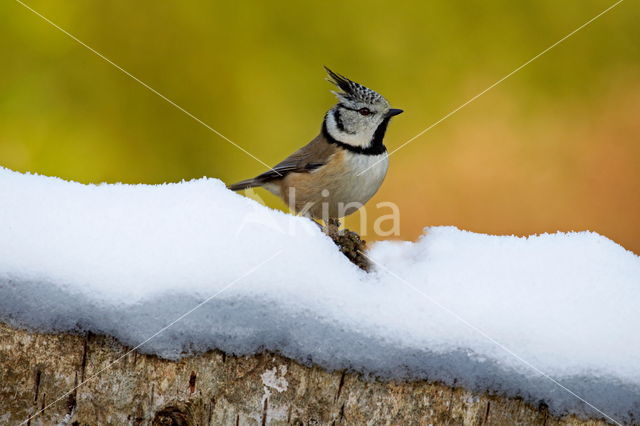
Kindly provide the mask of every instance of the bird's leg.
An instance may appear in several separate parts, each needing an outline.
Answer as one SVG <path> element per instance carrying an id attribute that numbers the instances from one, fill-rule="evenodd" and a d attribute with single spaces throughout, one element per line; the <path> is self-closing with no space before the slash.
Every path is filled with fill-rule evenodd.
<path id="1" fill-rule="evenodd" d="M 366 242 L 356 233 L 345 228 L 344 230 L 340 230 L 340 221 L 334 217 L 326 221 L 326 226 L 324 231 L 334 242 L 345 256 L 353 263 L 362 269 L 367 271 L 371 268 L 367 257 L 363 253 L 366 249 Z"/>
<path id="2" fill-rule="evenodd" d="M 338 228 L 342 225 L 341 224 L 338 218 L 330 218 L 328 221 L 329 226 L 334 226 L 337 228 Z"/>
<path id="3" fill-rule="evenodd" d="M 325 230 L 326 234 L 332 238 L 333 240 L 339 233 L 340 223 L 339 219 L 335 218 L 329 218 L 326 222 L 326 226 Z"/>

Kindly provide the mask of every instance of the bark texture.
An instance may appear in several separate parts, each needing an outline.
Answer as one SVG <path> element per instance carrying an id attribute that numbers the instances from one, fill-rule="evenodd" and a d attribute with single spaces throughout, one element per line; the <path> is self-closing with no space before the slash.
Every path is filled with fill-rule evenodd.
<path id="1" fill-rule="evenodd" d="M 0 424 L 62 425 L 286 425 L 385 425 L 605 425 L 601 420 L 581 420 L 572 416 L 557 418 L 550 416 L 544 407 L 533 407 L 520 400 L 487 396 L 435 383 L 397 383 L 365 381 L 355 374 L 310 368 L 279 356 L 267 353 L 249 357 L 232 357 L 215 351 L 174 362 L 130 351 L 113 339 L 96 335 L 42 334 L 15 329 L 0 323 Z"/>

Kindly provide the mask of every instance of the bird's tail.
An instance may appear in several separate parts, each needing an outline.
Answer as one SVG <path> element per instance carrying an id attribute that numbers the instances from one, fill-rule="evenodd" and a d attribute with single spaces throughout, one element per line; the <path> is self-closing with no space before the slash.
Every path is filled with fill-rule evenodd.
<path id="1" fill-rule="evenodd" d="M 261 186 L 263 182 L 262 181 L 255 178 L 250 178 L 252 179 L 247 179 L 227 186 L 227 188 L 233 191 L 240 191 L 242 190 L 251 188 Z"/>

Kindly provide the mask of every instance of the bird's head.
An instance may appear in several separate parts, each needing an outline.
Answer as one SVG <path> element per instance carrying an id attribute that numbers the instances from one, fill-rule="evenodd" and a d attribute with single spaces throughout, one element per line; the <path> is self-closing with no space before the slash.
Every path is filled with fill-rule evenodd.
<path id="1" fill-rule="evenodd" d="M 347 145 L 361 149 L 370 149 L 381 148 L 384 152 L 384 147 L 382 143 L 387 126 L 392 117 L 403 112 L 402 110 L 390 108 L 389 102 L 382 96 L 376 92 L 366 87 L 332 71 L 325 67 L 329 77 L 329 81 L 337 86 L 341 91 L 333 92 L 339 100 L 337 104 L 326 113 L 322 129 L 329 138 Z"/>

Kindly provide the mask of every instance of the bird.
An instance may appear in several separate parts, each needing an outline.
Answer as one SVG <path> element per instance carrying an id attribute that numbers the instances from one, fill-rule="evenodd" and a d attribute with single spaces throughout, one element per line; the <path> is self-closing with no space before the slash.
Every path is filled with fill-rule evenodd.
<path id="1" fill-rule="evenodd" d="M 282 199 L 294 213 L 315 220 L 335 223 L 358 210 L 378 191 L 387 173 L 389 163 L 387 150 L 383 141 L 390 119 L 404 111 L 390 107 L 390 103 L 379 93 L 330 70 L 325 66 L 329 81 L 341 90 L 332 92 L 339 100 L 324 116 L 320 132 L 315 138 L 269 170 L 253 178 L 240 181 L 227 187 L 235 192 L 251 188 L 262 187 Z"/>

